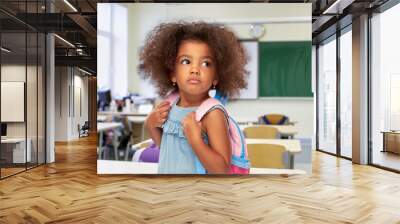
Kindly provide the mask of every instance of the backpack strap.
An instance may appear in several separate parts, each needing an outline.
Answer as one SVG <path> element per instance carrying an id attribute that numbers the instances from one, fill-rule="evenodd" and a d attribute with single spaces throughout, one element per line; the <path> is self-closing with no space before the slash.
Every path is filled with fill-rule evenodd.
<path id="1" fill-rule="evenodd" d="M 240 139 L 242 143 L 241 152 L 240 158 L 245 159 L 246 159 L 246 154 L 245 143 L 246 145 L 245 141 L 245 138 L 242 131 L 241 130 L 239 126 L 236 121 L 235 122 L 232 118 L 231 121 L 235 127 L 235 128 L 240 131 L 238 131 Z"/>
<path id="2" fill-rule="evenodd" d="M 214 98 L 209 98 L 203 102 L 196 111 L 196 120 L 199 121 L 208 113 L 215 109 L 221 109 L 223 112 L 227 121 L 228 129 L 235 128 L 240 131 L 238 131 L 238 133 L 240 140 L 242 143 L 240 157 L 241 159 L 245 159 L 246 157 L 245 143 L 245 139 L 242 132 L 241 133 L 239 125 L 234 121 L 234 120 L 230 118 L 225 108 L 221 103 L 220 101 Z M 232 123 L 232 128 L 231 125 L 230 120 Z"/>
<path id="3" fill-rule="evenodd" d="M 179 97 L 179 93 L 176 91 L 174 91 L 170 93 L 166 96 L 165 100 L 169 102 L 171 106 Z"/>
<path id="4" fill-rule="evenodd" d="M 206 100 L 197 108 L 196 113 L 196 121 L 201 121 L 201 120 L 205 115 L 213 110 L 218 108 L 222 110 L 229 125 L 229 116 L 226 110 L 219 100 L 218 100 L 214 98 L 209 98 Z"/>

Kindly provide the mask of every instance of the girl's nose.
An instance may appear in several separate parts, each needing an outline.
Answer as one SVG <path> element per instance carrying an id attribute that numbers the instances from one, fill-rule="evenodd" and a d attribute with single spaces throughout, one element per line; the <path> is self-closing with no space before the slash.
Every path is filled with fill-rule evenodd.
<path id="1" fill-rule="evenodd" d="M 199 75 L 199 70 L 197 66 L 192 66 L 191 70 L 190 71 L 191 74 L 195 75 Z"/>

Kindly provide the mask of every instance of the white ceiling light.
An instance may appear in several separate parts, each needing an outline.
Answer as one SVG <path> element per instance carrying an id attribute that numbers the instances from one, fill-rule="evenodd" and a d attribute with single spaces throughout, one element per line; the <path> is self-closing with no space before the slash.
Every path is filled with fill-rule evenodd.
<path id="1" fill-rule="evenodd" d="M 78 71 L 79 70 L 84 73 L 90 76 L 93 75 L 87 71 L 82 69 L 78 67 Z"/>
<path id="2" fill-rule="evenodd" d="M 78 10 L 69 2 L 67 1 L 69 0 L 64 0 L 64 1 L 73 11 L 78 12 Z"/>
<path id="3" fill-rule="evenodd" d="M 7 53 L 10 53 L 12 51 L 6 48 L 2 47 L 1 46 L 1 51 L 3 51 Z"/>
<path id="4" fill-rule="evenodd" d="M 75 45 L 74 45 L 65 39 L 60 36 L 56 34 L 53 35 L 65 43 L 73 48 L 75 48 Z"/>
<path id="5" fill-rule="evenodd" d="M 344 9 L 346 8 L 354 2 L 356 0 L 337 0 L 325 10 L 324 11 L 322 14 L 342 14 Z"/>

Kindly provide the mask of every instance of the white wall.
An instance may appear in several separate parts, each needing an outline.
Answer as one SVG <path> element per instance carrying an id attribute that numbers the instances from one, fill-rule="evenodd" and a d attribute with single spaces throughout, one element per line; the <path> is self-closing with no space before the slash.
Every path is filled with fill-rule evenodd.
<path id="1" fill-rule="evenodd" d="M 67 132 L 67 127 L 68 107 L 68 85 L 69 83 L 67 75 L 68 71 L 67 67 L 56 67 L 55 70 L 55 141 L 66 141 L 68 138 Z"/>
<path id="2" fill-rule="evenodd" d="M 83 125 L 84 122 L 88 120 L 88 78 L 81 75 L 84 75 L 79 70 L 68 67 L 56 67 L 55 96 L 55 120 L 56 126 L 55 141 L 67 141 L 79 138 L 78 137 L 78 124 Z M 80 108 L 82 111 L 80 114 Z"/>
<path id="3" fill-rule="evenodd" d="M 25 65 L 2 65 L 1 68 L 1 81 L 19 81 L 27 83 L 26 82 L 25 76 L 26 74 L 26 69 L 31 70 L 32 68 L 28 66 L 28 68 L 25 67 Z M 25 129 L 26 125 L 25 122 L 11 122 L 7 123 L 7 136 L 10 137 L 25 137 Z M 1 110 L 5 110 L 8 108 L 1 108 Z"/>
<path id="4" fill-rule="evenodd" d="M 28 65 L 28 66 L 17 64 L 3 64 L 1 67 L 1 81 L 20 82 L 24 82 L 26 89 L 26 99 L 23 99 L 21 111 L 18 111 L 25 115 L 26 111 L 26 121 L 24 117 L 22 122 L 7 122 L 7 137 L 25 137 L 25 134 L 30 141 L 32 161 L 36 162 L 36 158 L 39 159 L 38 163 L 44 163 L 44 144 L 45 146 L 44 138 L 45 130 L 44 132 L 45 119 L 43 110 L 44 108 L 44 95 L 45 91 L 43 88 L 44 84 L 43 80 L 44 76 L 40 67 Z M 16 108 L 9 108 L 3 107 L 0 109 L 4 112 L 12 113 Z M 20 94 L 24 94 L 24 90 L 21 90 Z M 2 94 L 2 98 L 8 96 Z M 37 157 L 37 153 L 40 155 Z"/>
<path id="5" fill-rule="evenodd" d="M 25 75 L 26 77 L 26 70 L 30 74 L 34 72 L 36 73 L 36 67 L 30 66 L 25 67 L 25 65 L 10 64 L 6 65 L 1 65 L 1 81 L 15 81 L 22 82 L 26 83 Z M 26 122 L 7 122 L 7 137 L 25 137 L 25 132 Z M 27 103 L 29 103 L 33 100 L 31 99 L 36 96 L 36 89 L 31 93 L 28 92 L 27 97 L 28 95 Z M 36 114 L 27 113 L 29 123 L 34 119 L 36 123 Z M 28 125 L 28 129 L 33 129 L 33 125 Z M 1 108 L 1 110 L 6 110 L 9 108 Z M 28 137 L 30 132 L 28 130 Z M 34 117 L 31 116 L 34 115 Z M 36 86 L 36 81 L 35 84 Z"/>
<path id="6" fill-rule="evenodd" d="M 88 121 L 88 104 L 89 106 L 88 99 L 88 80 L 87 76 L 85 77 L 84 77 L 80 75 L 84 73 L 80 73 L 76 74 L 77 70 L 75 70 L 74 81 L 73 86 L 74 84 L 74 96 L 72 96 L 74 99 L 74 107 L 73 109 L 74 113 L 72 113 L 73 117 L 71 127 L 72 127 L 71 134 L 74 138 L 78 137 L 78 131 L 77 126 L 78 124 L 83 125 L 85 121 Z"/>

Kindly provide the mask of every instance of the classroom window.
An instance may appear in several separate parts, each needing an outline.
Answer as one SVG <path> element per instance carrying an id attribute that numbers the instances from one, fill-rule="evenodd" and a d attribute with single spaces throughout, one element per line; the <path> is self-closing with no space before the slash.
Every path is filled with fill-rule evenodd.
<path id="1" fill-rule="evenodd" d="M 318 148 L 320 150 L 332 153 L 336 153 L 336 83 L 336 37 L 334 36 L 324 43 L 320 44 L 318 50 L 318 106 Z"/>
<path id="2" fill-rule="evenodd" d="M 351 27 L 349 27 L 350 30 L 344 31 L 340 38 L 340 123 L 340 149 L 341 155 L 350 158 L 352 157 L 352 36 Z"/>
<path id="3" fill-rule="evenodd" d="M 98 54 L 98 87 L 101 89 L 110 89 L 112 93 L 113 97 L 121 98 L 127 95 L 128 93 L 128 68 L 129 63 L 133 64 L 133 61 L 129 61 L 128 56 L 128 50 L 135 50 L 133 49 L 129 49 L 128 44 L 128 15 L 126 6 L 119 4 L 98 4 L 98 14 L 103 16 L 98 16 L 98 49 L 97 47 Z"/>
<path id="4" fill-rule="evenodd" d="M 400 4 L 399 4 L 380 14 L 376 14 L 371 18 L 372 30 L 372 62 L 371 85 L 371 117 L 372 163 L 378 165 L 397 170 L 400 170 L 400 132 L 400 105 L 399 101 L 400 91 L 400 66 L 398 54 L 400 51 L 400 44 L 398 41 L 400 38 L 400 34 L 398 31 L 398 21 L 400 21 Z"/>

